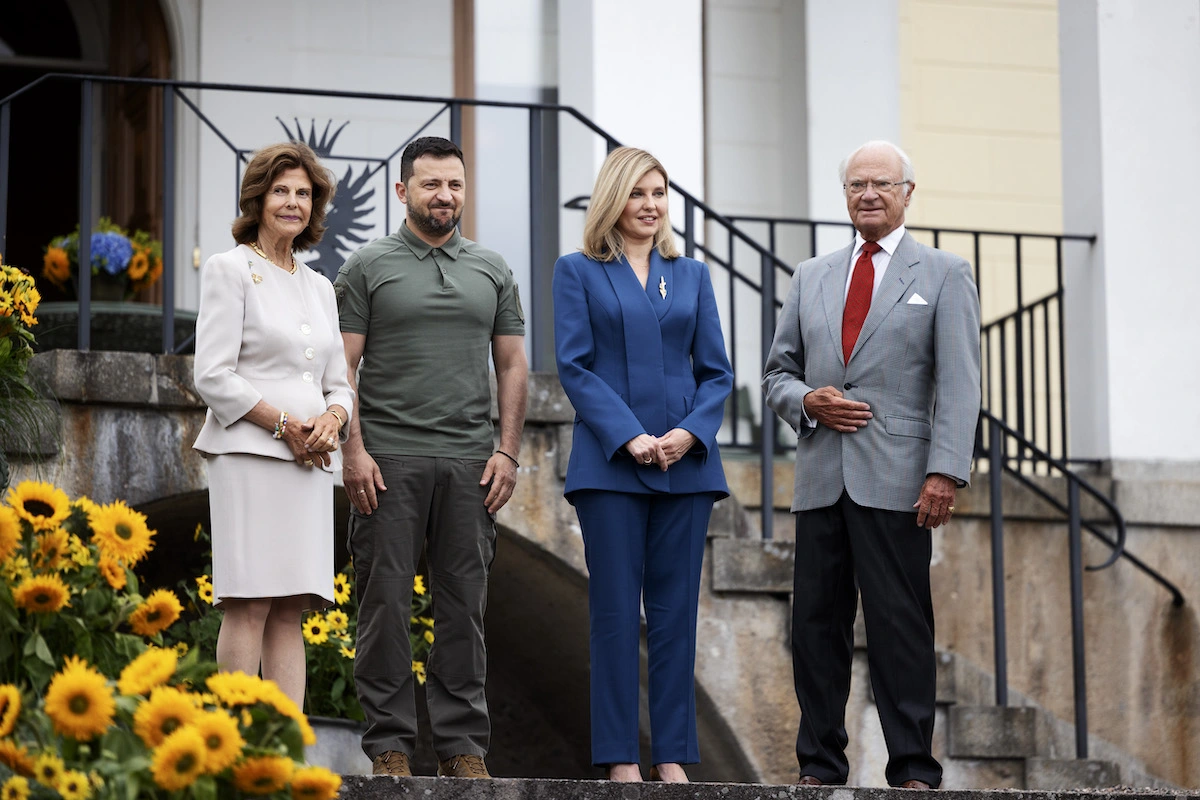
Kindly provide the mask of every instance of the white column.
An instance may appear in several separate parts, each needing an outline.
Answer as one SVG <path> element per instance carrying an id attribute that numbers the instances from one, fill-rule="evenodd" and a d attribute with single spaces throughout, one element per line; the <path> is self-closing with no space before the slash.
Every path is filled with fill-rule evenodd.
<path id="1" fill-rule="evenodd" d="M 623 143 L 648 150 L 663 162 L 672 180 L 702 199 L 704 190 L 704 156 L 702 0 L 661 0 L 651 3 L 624 0 L 559 0 L 559 69 L 560 102 L 575 108 Z M 560 132 L 563 149 L 561 183 L 564 199 L 591 192 L 594 179 L 605 154 L 602 141 L 574 123 L 564 120 Z M 567 211 L 562 217 L 563 246 L 568 249 L 579 247 L 583 215 Z M 682 227 L 682 207 L 671 206 L 673 221 Z"/>
<path id="2" fill-rule="evenodd" d="M 808 0 L 805 5 L 808 114 L 809 214 L 815 220 L 847 220 L 845 200 L 836 174 L 840 161 L 857 146 L 869 140 L 884 139 L 900 144 L 899 9 L 899 0 L 876 0 L 870 4 L 850 3 L 839 0 Z M 818 237 L 818 252 L 826 252 L 844 246 L 847 238 L 843 232 L 826 230 Z"/>
<path id="3" fill-rule="evenodd" d="M 1060 3 L 1064 223 L 1067 231 L 1096 232 L 1099 241 L 1088 258 L 1068 264 L 1066 279 L 1068 389 L 1072 455 L 1113 459 L 1113 463 L 1200 462 L 1200 417 L 1193 413 L 1200 386 L 1195 350 L 1200 340 L 1200 271 L 1195 264 L 1200 219 L 1189 183 L 1200 171 L 1200 9 L 1194 0 L 1165 0 L 1134 4 L 1118 0 L 1072 0 Z"/>

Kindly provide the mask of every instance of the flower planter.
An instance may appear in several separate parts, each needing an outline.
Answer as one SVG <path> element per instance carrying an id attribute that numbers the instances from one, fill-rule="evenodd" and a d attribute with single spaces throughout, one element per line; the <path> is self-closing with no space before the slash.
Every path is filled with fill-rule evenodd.
<path id="1" fill-rule="evenodd" d="M 91 349 L 96 350 L 153 353 L 162 353 L 162 308 L 158 305 L 130 302 L 93 301 L 91 305 Z M 38 352 L 54 349 L 76 349 L 78 340 L 78 304 L 74 302 L 50 302 L 39 305 L 37 313 L 39 323 L 33 330 L 36 337 L 34 348 Z M 195 330 L 196 312 L 176 309 L 174 324 L 174 341 L 179 344 L 192 336 Z M 195 348 L 190 344 L 180 352 L 191 353 Z"/>
<path id="2" fill-rule="evenodd" d="M 306 748 L 306 758 L 309 764 L 325 767 L 336 773 L 343 775 L 371 775 L 372 764 L 363 751 L 361 745 L 361 738 L 366 729 L 365 723 L 342 719 L 316 716 L 309 716 L 308 721 L 317 737 L 317 743 Z"/>

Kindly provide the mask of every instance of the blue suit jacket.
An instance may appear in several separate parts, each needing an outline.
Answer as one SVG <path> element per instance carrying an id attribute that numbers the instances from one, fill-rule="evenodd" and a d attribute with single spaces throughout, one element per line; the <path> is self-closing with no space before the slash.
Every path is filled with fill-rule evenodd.
<path id="1" fill-rule="evenodd" d="M 715 493 L 722 497 L 729 495 L 716 440 L 733 382 L 710 277 L 705 263 L 683 257 L 668 261 L 652 250 L 648 282 L 644 290 L 627 261 L 596 262 L 579 253 L 567 254 L 556 261 L 553 283 L 556 353 L 560 381 L 577 414 L 564 494 L 586 489 L 641 493 Z M 675 427 L 686 429 L 698 438 L 692 450 L 666 471 L 635 464 L 622 445 L 643 432 L 659 437 Z M 660 284 L 665 284 L 666 297 L 661 297 Z"/>

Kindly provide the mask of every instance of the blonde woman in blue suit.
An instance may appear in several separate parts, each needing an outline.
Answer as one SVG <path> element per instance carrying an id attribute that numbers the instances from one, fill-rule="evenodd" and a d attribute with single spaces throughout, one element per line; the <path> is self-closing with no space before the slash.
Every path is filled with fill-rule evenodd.
<path id="1" fill-rule="evenodd" d="M 644 600 L 648 645 L 652 780 L 687 782 L 682 765 L 699 762 L 695 712 L 694 675 L 697 606 L 701 566 L 712 505 L 728 493 L 716 439 L 733 381 L 707 265 L 679 255 L 668 216 L 667 174 L 661 163 L 645 151 L 624 146 L 611 152 L 599 172 L 588 210 L 582 251 L 558 258 L 553 281 L 557 365 L 562 386 L 577 412 L 564 493 L 580 519 L 589 573 L 592 759 L 612 781 L 640 781 L 638 721 L 640 610 Z"/>
<path id="2" fill-rule="evenodd" d="M 313 247 L 322 237 L 326 208 L 337 185 L 309 147 L 296 141 L 260 149 L 245 168 L 239 201 L 241 216 L 232 224 L 237 247 L 209 258 L 202 271 L 194 366 L 195 387 L 209 408 L 194 448 L 206 456 L 211 518 L 214 602 L 224 613 L 215 652 L 221 668 L 271 678 L 297 705 L 303 705 L 306 674 L 301 614 L 333 604 L 333 488 L 335 471 L 340 470 L 339 436 L 353 406 L 332 284 L 323 275 L 296 262 L 295 253 Z"/>

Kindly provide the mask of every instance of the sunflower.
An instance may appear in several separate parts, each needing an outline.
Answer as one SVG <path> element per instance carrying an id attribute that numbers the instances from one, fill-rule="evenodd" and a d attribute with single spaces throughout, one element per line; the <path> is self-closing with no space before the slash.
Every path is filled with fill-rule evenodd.
<path id="1" fill-rule="evenodd" d="M 103 507 L 85 496 L 80 496 L 71 504 L 75 507 L 81 510 L 86 518 L 86 522 L 90 527 L 93 516 Z"/>
<path id="2" fill-rule="evenodd" d="M 237 789 L 250 794 L 263 795 L 280 791 L 288 784 L 295 763 L 289 758 L 282 756 L 258 756 L 246 759 L 243 763 L 236 765 L 233 769 L 234 782 Z"/>
<path id="3" fill-rule="evenodd" d="M 294 800 L 331 800 L 336 797 L 342 781 L 340 776 L 323 767 L 317 766 L 306 766 L 294 771 L 291 782 L 291 792 Z"/>
<path id="4" fill-rule="evenodd" d="M 27 480 L 9 489 L 7 501 L 20 517 L 29 522 L 35 530 L 52 530 L 58 527 L 69 514 L 70 504 L 66 494 L 60 489 L 48 483 Z"/>
<path id="5" fill-rule="evenodd" d="M 47 248 L 43 258 L 43 266 L 42 275 L 60 288 L 64 288 L 70 275 L 70 262 L 68 254 L 63 248 L 51 246 Z"/>
<path id="6" fill-rule="evenodd" d="M 63 562 L 70 556 L 70 535 L 62 527 L 37 534 L 31 557 L 34 568 L 43 571 L 57 571 L 63 566 Z"/>
<path id="7" fill-rule="evenodd" d="M 57 574 L 49 575 L 31 575 L 23 580 L 13 591 L 13 599 L 19 607 L 34 613 L 56 613 L 69 604 L 69 588 Z"/>
<path id="8" fill-rule="evenodd" d="M 35 773 L 35 765 L 25 746 L 21 745 L 10 739 L 4 738 L 0 740 L 0 763 L 4 764 L 16 774 L 26 777 L 33 777 Z"/>
<path id="9" fill-rule="evenodd" d="M 425 595 L 427 590 L 425 585 L 424 576 L 422 575 L 417 575 L 414 577 L 413 592 L 420 596 Z"/>
<path id="10" fill-rule="evenodd" d="M 299 726 L 302 740 L 307 745 L 312 745 L 316 743 L 316 737 L 306 717 L 296 703 L 282 691 L 274 681 L 264 679 L 261 683 L 261 690 L 260 701 L 274 707 L 279 713 L 296 721 Z"/>
<path id="11" fill-rule="evenodd" d="M 203 773 L 206 761 L 206 747 L 201 735 L 194 727 L 188 726 L 177 730 L 163 740 L 154 752 L 151 770 L 155 782 L 159 787 L 168 791 L 176 791 L 190 786 Z"/>
<path id="12" fill-rule="evenodd" d="M 54 676 L 45 694 L 44 709 L 57 732 L 79 740 L 89 740 L 105 731 L 112 723 L 115 712 L 115 697 L 104 676 L 78 657 L 69 656 L 60 672 Z"/>
<path id="13" fill-rule="evenodd" d="M 217 697 L 222 704 L 226 706 L 251 705 L 260 701 L 262 696 L 262 687 L 263 681 L 257 676 L 251 676 L 241 671 L 234 672 L 219 672 L 212 675 L 206 681 L 207 686 Z"/>
<path id="14" fill-rule="evenodd" d="M 195 700 L 187 693 L 174 687 L 160 686 L 153 689 L 148 700 L 141 703 L 134 714 L 134 731 L 149 748 L 159 747 L 172 734 L 181 728 L 187 726 L 199 713 Z"/>
<path id="15" fill-rule="evenodd" d="M 316 645 L 323 644 L 328 640 L 329 626 L 323 615 L 315 614 L 309 617 L 305 622 L 303 633 L 305 640 L 310 643 Z"/>
<path id="16" fill-rule="evenodd" d="M 335 608 L 327 612 L 325 619 L 330 630 L 337 632 L 342 632 L 347 629 L 349 622 L 349 617 L 344 611 Z"/>
<path id="17" fill-rule="evenodd" d="M 411 666 L 413 674 L 418 682 L 423 685 L 425 684 L 427 679 L 425 663 L 421 661 L 413 661 Z"/>
<path id="18" fill-rule="evenodd" d="M 72 564 L 82 567 L 91 566 L 93 562 L 91 552 L 88 548 L 78 536 L 71 534 L 69 538 L 69 551 L 71 564 L 68 564 L 66 568 L 70 570 Z"/>
<path id="19" fill-rule="evenodd" d="M 98 566 L 99 571 L 111 588 L 115 591 L 119 591 L 125 588 L 127 581 L 127 576 L 125 568 L 120 562 L 107 553 L 103 553 L 100 558 Z"/>
<path id="20" fill-rule="evenodd" d="M 57 789 L 62 796 L 63 800 L 87 800 L 91 795 L 91 787 L 88 776 L 83 772 L 76 770 L 65 770 L 60 778 Z"/>
<path id="21" fill-rule="evenodd" d="M 22 536 L 20 522 L 20 518 L 15 510 L 8 506 L 0 506 L 0 561 L 6 560 L 15 552 L 21 541 Z"/>
<path id="22" fill-rule="evenodd" d="M 208 575 L 203 575 L 196 578 L 197 590 L 198 596 L 208 604 L 212 606 L 214 597 L 212 584 Z"/>
<path id="23" fill-rule="evenodd" d="M 352 660 L 356 658 L 356 648 L 348 647 L 344 645 L 340 649 L 340 654 L 346 658 Z"/>
<path id="24" fill-rule="evenodd" d="M 171 590 L 160 589 L 153 592 L 129 617 L 129 623 L 134 632 L 144 637 L 154 637 L 171 625 L 178 619 L 182 611 L 182 606 L 176 596 Z"/>
<path id="25" fill-rule="evenodd" d="M 47 751 L 38 755 L 34 762 L 34 776 L 37 781 L 52 788 L 56 788 L 59 780 L 65 770 L 65 763 L 55 752 Z"/>
<path id="26" fill-rule="evenodd" d="M 130 279 L 135 280 L 141 280 L 147 273 L 150 266 L 149 254 L 147 250 L 143 249 L 137 249 L 131 259 L 127 268 L 127 273 Z"/>
<path id="27" fill-rule="evenodd" d="M 426 630 L 423 634 L 423 639 L 431 645 L 434 641 L 434 634 L 432 630 Z"/>
<path id="28" fill-rule="evenodd" d="M 155 533 L 147 528 L 145 515 L 130 508 L 121 500 L 100 507 L 94 514 L 89 514 L 95 541 L 102 551 L 132 566 L 139 562 L 153 547 L 152 537 Z"/>
<path id="29" fill-rule="evenodd" d="M 19 583 L 33 575 L 29 565 L 28 559 L 22 555 L 16 555 L 11 557 L 0 566 L 0 574 L 11 584 Z"/>
<path id="30" fill-rule="evenodd" d="M 5 782 L 0 790 L 0 800 L 27 800 L 30 794 L 30 789 L 28 779 L 20 775 L 13 775 Z"/>
<path id="31" fill-rule="evenodd" d="M 13 684 L 0 685 L 0 737 L 7 737 L 13 732 L 21 710 L 21 697 L 19 689 Z"/>
<path id="32" fill-rule="evenodd" d="M 132 661 L 122 670 L 118 683 L 118 690 L 124 695 L 142 695 L 163 684 L 174 674 L 178 661 L 178 655 L 174 649 L 151 648 L 148 649 Z"/>
<path id="33" fill-rule="evenodd" d="M 344 573 L 339 573 L 335 576 L 334 583 L 334 592 L 336 602 L 340 605 L 345 604 L 350 598 L 351 589 L 349 579 Z"/>
<path id="34" fill-rule="evenodd" d="M 225 710 L 214 710 L 201 713 L 191 724 L 199 732 L 205 745 L 207 754 L 204 770 L 211 775 L 219 773 L 234 763 L 241 755 L 245 742 L 240 733 L 237 721 Z"/>

